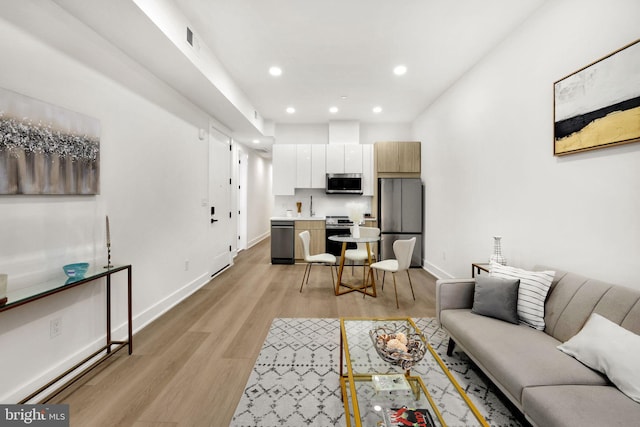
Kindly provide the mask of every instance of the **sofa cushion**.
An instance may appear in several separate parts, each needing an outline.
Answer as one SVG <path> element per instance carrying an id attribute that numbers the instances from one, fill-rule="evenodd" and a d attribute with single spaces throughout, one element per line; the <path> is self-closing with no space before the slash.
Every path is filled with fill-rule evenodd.
<path id="1" fill-rule="evenodd" d="M 454 340 L 489 376 L 493 381 L 499 384 L 504 392 L 511 395 L 512 400 L 520 403 L 522 389 L 529 386 L 546 385 L 577 384 L 607 385 L 606 378 L 556 349 L 560 342 L 545 333 L 521 324 L 517 325 L 474 314 L 468 309 L 442 310 L 441 315 L 442 325 Z"/>
<path id="2" fill-rule="evenodd" d="M 635 333 L 640 335 L 640 290 L 625 287 L 587 278 L 577 274 L 557 271 L 545 307 L 545 332 L 563 342 L 566 341 L 579 332 L 592 312 L 598 313 L 612 321 Z M 547 269 L 550 267 L 538 266 L 536 268 Z"/>
<path id="3" fill-rule="evenodd" d="M 638 363 L 638 355 L 640 355 L 640 336 L 633 333 L 597 314 L 593 313 L 581 331 L 569 340 L 557 347 L 562 351 L 572 356 L 591 368 L 603 373 L 624 393 L 635 401 L 640 403 L 640 367 Z"/>
<path id="4" fill-rule="evenodd" d="M 536 329 L 541 330 L 545 330 L 545 323 L 544 319 L 546 298 L 554 277 L 555 271 L 545 271 L 537 272 L 529 271 L 513 267 L 504 266 L 496 263 L 492 263 L 490 274 L 493 277 L 498 277 L 506 279 L 519 279 L 520 281 L 518 300 L 518 314 L 520 321 Z"/>
<path id="5" fill-rule="evenodd" d="M 475 280 L 474 298 L 472 312 L 478 314 L 495 318 L 516 324 L 519 323 L 517 308 L 519 281 L 518 279 L 505 279 L 483 276 L 478 276 Z"/>
<path id="6" fill-rule="evenodd" d="M 524 414 L 539 427 L 611 427 L 615 426 L 624 427 L 637 425 L 640 418 L 640 405 L 628 398 L 613 386 L 556 385 L 524 388 L 522 402 Z"/>

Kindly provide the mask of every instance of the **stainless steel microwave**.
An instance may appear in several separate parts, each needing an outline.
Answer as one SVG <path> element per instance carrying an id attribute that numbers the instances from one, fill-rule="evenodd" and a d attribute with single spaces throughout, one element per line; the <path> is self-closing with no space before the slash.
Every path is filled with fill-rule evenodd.
<path id="1" fill-rule="evenodd" d="M 326 193 L 331 194 L 362 194 L 362 174 L 326 174 Z"/>

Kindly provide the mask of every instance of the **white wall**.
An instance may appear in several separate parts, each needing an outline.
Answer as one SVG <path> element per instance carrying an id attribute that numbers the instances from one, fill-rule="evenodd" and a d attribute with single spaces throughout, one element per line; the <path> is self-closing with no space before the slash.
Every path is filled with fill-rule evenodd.
<path id="1" fill-rule="evenodd" d="M 329 128 L 328 124 L 276 124 L 275 129 L 275 143 L 280 144 L 329 144 Z"/>
<path id="2" fill-rule="evenodd" d="M 412 129 L 410 123 L 363 123 L 360 128 L 360 144 L 374 144 L 375 142 L 394 141 L 407 141 L 412 140 Z"/>
<path id="3" fill-rule="evenodd" d="M 257 243 L 270 235 L 270 218 L 272 215 L 273 198 L 272 193 L 272 165 L 271 160 L 260 155 L 254 150 L 244 148 L 243 152 L 247 154 L 247 213 L 249 220 L 247 227 L 247 247 L 251 247 Z"/>
<path id="4" fill-rule="evenodd" d="M 526 268 L 543 264 L 639 289 L 640 242 L 640 143 L 562 157 L 553 157 L 553 82 L 639 38 L 640 1 L 632 0 L 603 1 L 599 0 L 566 0 L 545 3 L 507 39 L 471 70 L 422 114 L 414 123 L 414 138 L 423 142 L 423 176 L 426 186 L 426 267 L 440 276 L 469 277 L 472 261 L 487 261 L 492 251 L 492 235 L 502 235 L 503 252 L 509 264 Z"/>
<path id="5" fill-rule="evenodd" d="M 275 129 L 275 143 L 280 144 L 329 144 L 329 123 L 323 124 L 276 124 Z M 361 144 L 372 144 L 379 141 L 398 141 L 409 140 L 413 137 L 411 123 L 360 123 L 359 136 Z"/>
<path id="6" fill-rule="evenodd" d="M 199 129 L 207 129 L 211 118 L 137 64 L 52 3 L 34 0 L 14 3 L 4 10 L 0 22 L 0 55 L 2 59 L 0 86 L 98 119 L 101 124 L 101 190 L 98 196 L 0 196 L 0 272 L 9 273 L 9 288 L 27 286 L 43 277 L 59 275 L 63 264 L 87 260 L 101 265 L 106 262 L 104 221 L 106 213 L 110 217 L 113 262 L 133 264 L 133 295 L 134 329 L 140 328 L 206 282 L 210 276 L 207 254 L 210 250 L 209 215 L 201 201 L 208 198 L 208 145 L 197 137 Z M 4 367 L 0 387 L 0 403 L 17 401 L 102 343 L 104 332 L 104 294 L 102 286 L 93 283 L 0 314 L 0 345 Z M 126 275 L 114 275 L 114 325 L 121 328 L 114 339 L 124 337 Z M 54 339 L 49 336 L 50 320 L 62 319 L 62 334 Z M 189 269 L 185 271 L 184 259 L 189 259 Z"/>

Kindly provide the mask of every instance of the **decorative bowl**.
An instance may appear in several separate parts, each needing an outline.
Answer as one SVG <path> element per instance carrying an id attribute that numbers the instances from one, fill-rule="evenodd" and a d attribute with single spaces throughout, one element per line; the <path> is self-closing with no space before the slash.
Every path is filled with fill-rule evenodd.
<path id="1" fill-rule="evenodd" d="M 369 331 L 369 333 L 377 353 L 385 361 L 399 366 L 408 371 L 413 366 L 422 360 L 427 350 L 425 343 L 426 341 L 422 334 L 414 333 L 406 333 L 398 331 L 390 331 L 383 327 Z M 396 342 L 406 341 L 403 347 Z"/>
<path id="2" fill-rule="evenodd" d="M 89 267 L 89 263 L 77 263 L 69 264 L 62 267 L 66 275 L 70 278 L 83 278 L 87 271 Z"/>

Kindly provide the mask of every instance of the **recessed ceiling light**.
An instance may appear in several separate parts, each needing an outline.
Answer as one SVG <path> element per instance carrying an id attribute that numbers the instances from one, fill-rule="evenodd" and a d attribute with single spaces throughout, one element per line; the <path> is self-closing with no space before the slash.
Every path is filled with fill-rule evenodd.
<path id="1" fill-rule="evenodd" d="M 377 114 L 382 112 L 382 107 L 378 106 L 377 106 L 373 108 L 373 112 Z"/>
<path id="2" fill-rule="evenodd" d="M 349 97 L 347 95 L 343 95 L 339 97 L 341 98 L 339 99 L 345 100 Z"/>
<path id="3" fill-rule="evenodd" d="M 337 113 L 339 111 L 337 107 L 333 106 L 329 108 L 329 112 L 333 114 Z"/>
<path id="4" fill-rule="evenodd" d="M 286 110 L 287 113 L 292 114 L 296 112 L 294 111 L 296 111 L 294 107 L 287 107 Z"/>
<path id="5" fill-rule="evenodd" d="M 254 139 L 252 142 L 255 144 L 258 144 L 260 141 L 258 139 Z"/>
<path id="6" fill-rule="evenodd" d="M 282 74 L 282 70 L 280 67 L 276 66 L 273 66 L 269 68 L 269 71 L 270 75 L 275 76 L 279 76 Z"/>
<path id="7" fill-rule="evenodd" d="M 407 71 L 407 67 L 403 65 L 399 65 L 395 67 L 393 71 L 395 75 L 404 75 Z"/>

